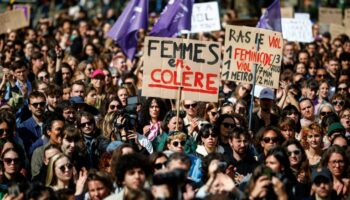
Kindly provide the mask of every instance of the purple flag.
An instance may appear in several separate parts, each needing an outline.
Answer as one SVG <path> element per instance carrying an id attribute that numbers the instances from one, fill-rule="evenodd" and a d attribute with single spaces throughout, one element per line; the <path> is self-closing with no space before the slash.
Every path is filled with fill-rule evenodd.
<path id="1" fill-rule="evenodd" d="M 138 41 L 138 30 L 142 28 L 147 30 L 148 14 L 148 0 L 131 0 L 126 7 L 113 26 L 107 34 L 107 36 L 111 38 L 116 41 L 119 46 L 127 57 L 132 60 L 136 52 Z"/>
<path id="2" fill-rule="evenodd" d="M 261 28 L 282 32 L 281 19 L 280 4 L 280 0 L 274 0 L 274 2 L 266 9 L 265 13 L 261 16 L 259 21 L 256 27 Z"/>
<path id="3" fill-rule="evenodd" d="M 169 37 L 173 37 L 182 30 L 191 30 L 191 21 L 192 11 L 194 0 L 169 0 L 168 4 L 167 5 L 162 12 L 160 17 L 154 26 L 152 30 L 149 35 L 152 36 Z"/>

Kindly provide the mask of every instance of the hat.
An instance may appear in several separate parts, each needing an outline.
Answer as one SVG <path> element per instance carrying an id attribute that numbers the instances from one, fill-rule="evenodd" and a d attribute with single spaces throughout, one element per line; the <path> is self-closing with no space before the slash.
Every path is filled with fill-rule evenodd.
<path id="1" fill-rule="evenodd" d="M 344 126 L 340 123 L 338 122 L 334 122 L 336 123 L 332 123 L 328 128 L 328 136 L 331 136 L 333 133 L 338 132 L 344 132 L 345 130 Z"/>
<path id="2" fill-rule="evenodd" d="M 121 145 L 124 143 L 120 141 L 114 141 L 110 143 L 107 147 L 106 151 L 109 153 L 111 153 Z"/>
<path id="3" fill-rule="evenodd" d="M 312 173 L 311 178 L 313 183 L 316 179 L 316 178 L 320 177 L 324 177 L 325 178 L 330 182 L 332 181 L 332 176 L 330 171 L 328 171 L 330 170 L 326 168 L 322 168 L 320 169 L 316 169 L 312 171 Z"/>
<path id="4" fill-rule="evenodd" d="M 267 99 L 274 100 L 274 91 L 272 89 L 268 88 L 265 88 L 261 90 L 259 97 L 261 99 Z"/>
<path id="5" fill-rule="evenodd" d="M 80 96 L 72 96 L 70 99 L 70 100 L 74 105 L 81 104 L 85 104 L 85 103 L 82 97 Z"/>
<path id="6" fill-rule="evenodd" d="M 97 69 L 95 70 L 94 70 L 91 76 L 92 79 L 96 77 L 97 76 L 102 76 L 104 79 L 105 75 L 104 73 L 101 69 Z"/>

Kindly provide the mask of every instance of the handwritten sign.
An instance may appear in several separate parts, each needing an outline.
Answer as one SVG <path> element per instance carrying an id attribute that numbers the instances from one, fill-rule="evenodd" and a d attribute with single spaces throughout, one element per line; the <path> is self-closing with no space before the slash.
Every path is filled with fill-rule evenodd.
<path id="1" fill-rule="evenodd" d="M 192 16 L 191 21 L 192 19 L 191 25 L 192 23 L 191 31 L 192 33 L 203 32 L 217 31 L 221 29 L 219 12 L 218 3 L 216 2 L 209 2 L 205 3 L 197 3 L 193 5 Z"/>
<path id="2" fill-rule="evenodd" d="M 22 10 L 22 11 L 24 14 L 27 21 L 29 27 L 30 19 L 30 5 L 20 4 L 14 4 L 13 6 L 13 10 Z"/>
<path id="3" fill-rule="evenodd" d="M 4 13 L 0 14 L 0 25 L 1 23 L 0 30 L 0 34 L 5 33 L 6 33 L 9 31 L 16 30 L 28 26 L 28 24 L 24 14 L 22 10 L 11 10 L 13 11 L 8 11 Z"/>
<path id="4" fill-rule="evenodd" d="M 307 42 L 311 42 L 314 40 L 312 34 L 312 24 L 310 20 L 308 19 L 285 18 L 284 18 L 282 18 L 282 24 L 283 38 L 288 40 L 289 41 Z"/>
<path id="5" fill-rule="evenodd" d="M 333 23 L 334 24 L 342 24 L 343 20 L 342 14 L 342 10 L 337 8 L 330 8 L 323 7 L 319 8 L 319 22 L 329 24 Z"/>
<path id="6" fill-rule="evenodd" d="M 142 96 L 148 96 L 175 99 L 177 98 L 177 92 L 179 87 L 182 87 L 182 99 L 201 101 L 217 102 L 218 98 L 218 90 L 220 79 L 219 75 L 221 59 L 220 53 L 221 47 L 220 43 L 214 42 L 208 42 L 175 38 L 146 37 L 144 47 L 145 45 L 144 66 L 144 76 L 142 88 Z"/>
<path id="7" fill-rule="evenodd" d="M 272 88 L 278 88 L 280 71 L 282 58 L 282 51 L 283 41 L 281 33 L 263 29 L 240 26 L 227 26 L 225 34 L 225 48 L 221 79 L 247 83 L 253 83 L 254 66 L 256 66 L 257 72 L 256 84 Z"/>

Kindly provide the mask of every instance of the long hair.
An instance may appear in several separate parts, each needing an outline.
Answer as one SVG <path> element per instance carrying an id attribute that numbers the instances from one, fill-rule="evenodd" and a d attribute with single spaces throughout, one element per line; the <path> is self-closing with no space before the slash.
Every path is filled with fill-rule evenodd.
<path id="1" fill-rule="evenodd" d="M 159 112 L 158 121 L 162 121 L 163 120 L 166 113 L 166 106 L 163 100 L 159 98 L 158 98 L 150 97 L 152 98 L 148 98 L 143 106 L 141 113 L 142 120 L 141 125 L 142 129 L 145 126 L 150 124 L 151 118 L 150 114 L 149 109 L 153 101 L 155 101 L 157 105 L 158 105 L 160 110 Z"/>
<path id="2" fill-rule="evenodd" d="M 70 158 L 62 153 L 59 153 L 50 158 L 50 159 L 47 170 L 47 174 L 45 184 L 47 186 L 51 186 L 57 183 L 57 178 L 55 172 L 55 165 L 57 161 L 58 160 L 64 157 L 68 158 L 68 159 Z"/>

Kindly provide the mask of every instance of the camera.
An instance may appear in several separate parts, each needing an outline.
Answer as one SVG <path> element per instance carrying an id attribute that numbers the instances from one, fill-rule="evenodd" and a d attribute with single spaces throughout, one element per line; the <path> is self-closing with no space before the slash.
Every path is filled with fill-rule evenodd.
<path id="1" fill-rule="evenodd" d="M 164 184 L 171 185 L 181 185 L 185 183 L 187 177 L 185 171 L 180 169 L 176 169 L 170 172 L 156 174 L 154 175 L 152 180 L 154 185 L 160 185 Z"/>

